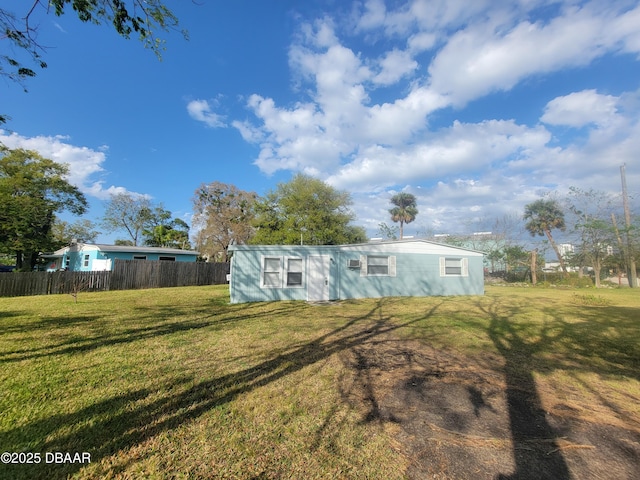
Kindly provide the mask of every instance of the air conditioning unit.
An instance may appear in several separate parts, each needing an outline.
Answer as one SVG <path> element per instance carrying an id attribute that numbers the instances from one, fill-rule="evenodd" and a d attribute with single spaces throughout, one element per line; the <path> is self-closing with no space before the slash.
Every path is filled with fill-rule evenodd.
<path id="1" fill-rule="evenodd" d="M 350 259 L 347 261 L 348 267 L 349 268 L 359 268 L 361 267 L 360 260 L 358 259 Z"/>

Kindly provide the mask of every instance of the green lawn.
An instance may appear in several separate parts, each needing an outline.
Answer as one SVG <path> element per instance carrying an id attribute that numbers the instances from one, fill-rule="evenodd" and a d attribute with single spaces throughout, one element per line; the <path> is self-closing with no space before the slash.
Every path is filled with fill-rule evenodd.
<path id="1" fill-rule="evenodd" d="M 542 395 L 557 395 L 588 415 L 590 406 L 598 404 L 598 414 L 608 422 L 640 425 L 640 291 L 632 289 L 564 290 L 512 287 L 488 287 L 484 297 L 366 299 L 323 306 L 294 302 L 229 305 L 226 285 L 119 292 L 80 293 L 77 305 L 71 296 L 0 298 L 0 452 L 41 452 L 39 465 L 0 465 L 0 478 L 366 478 L 403 478 L 408 461 L 395 441 L 393 425 L 363 421 L 363 410 L 346 400 L 338 385 L 350 373 L 340 354 L 385 334 L 476 357 L 491 355 L 504 359 L 507 376 L 532 375 L 541 386 Z M 91 464 L 46 463 L 46 452 L 89 452 Z"/>

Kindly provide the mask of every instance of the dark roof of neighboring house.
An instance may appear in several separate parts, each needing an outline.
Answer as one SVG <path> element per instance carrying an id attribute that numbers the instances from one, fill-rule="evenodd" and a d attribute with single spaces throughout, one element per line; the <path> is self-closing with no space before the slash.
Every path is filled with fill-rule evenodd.
<path id="1" fill-rule="evenodd" d="M 109 245 L 105 244 L 84 244 L 87 245 L 92 245 L 98 248 L 102 251 L 117 252 L 148 253 L 171 254 L 184 254 L 199 255 L 199 252 L 179 249 L 160 247 L 136 246 Z"/>
<path id="2" fill-rule="evenodd" d="M 79 249 L 85 246 L 94 247 L 103 252 L 112 252 L 135 253 L 141 254 L 148 253 L 175 255 L 194 255 L 198 256 L 200 252 L 172 248 L 141 246 L 128 246 L 116 245 L 100 244 L 78 243 L 77 246 Z M 61 257 L 70 246 L 62 248 L 51 254 L 41 255 L 44 258 L 56 258 Z"/>

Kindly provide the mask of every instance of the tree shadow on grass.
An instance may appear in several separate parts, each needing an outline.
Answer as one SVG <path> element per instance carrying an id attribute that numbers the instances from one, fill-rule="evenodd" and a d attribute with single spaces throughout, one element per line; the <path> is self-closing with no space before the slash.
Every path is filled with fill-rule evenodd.
<path id="1" fill-rule="evenodd" d="M 521 309 L 516 305 L 507 306 L 496 301 L 492 303 L 477 301 L 476 306 L 487 315 L 488 323 L 487 334 L 503 358 L 507 400 L 515 463 L 515 471 L 509 475 L 501 474 L 496 478 L 505 479 L 570 479 L 571 475 L 558 443 L 558 439 L 570 433 L 570 425 L 554 428 L 550 423 L 537 389 L 534 373 L 559 369 L 563 369 L 578 380 L 581 372 L 593 372 L 603 376 L 639 378 L 640 356 L 637 320 L 639 314 L 638 309 L 622 307 L 593 308 L 571 305 L 567 307 L 560 305 L 541 308 L 541 314 L 549 321 L 539 322 L 513 321 Z M 625 412 L 619 410 L 612 404 L 608 407 L 623 421 L 630 420 Z M 591 389 L 593 394 L 598 397 L 593 387 L 582 384 L 585 389 Z M 576 307 L 582 318 L 575 319 Z"/>
<path id="2" fill-rule="evenodd" d="M 379 336 L 343 352 L 340 357 L 347 370 L 338 383 L 343 400 L 360 413 L 362 421 L 390 424 L 410 461 L 406 474 L 411 478 L 439 478 L 564 479 L 597 477 L 633 478 L 628 473 L 637 468 L 640 425 L 631 407 L 640 401 L 624 386 L 610 399 L 611 389 L 599 392 L 592 390 L 603 384 L 586 380 L 593 373 L 614 380 L 638 378 L 638 309 L 624 307 L 588 308 L 566 302 L 542 303 L 539 309 L 509 299 L 484 297 L 458 303 L 464 307 L 437 316 L 459 324 L 463 347 L 474 345 L 477 338 L 482 340 L 482 350 L 476 354 L 442 346 L 439 330 L 429 322 L 413 325 L 402 335 Z M 606 408 L 611 420 L 599 418 L 592 422 L 573 406 L 580 398 L 564 400 L 573 386 L 560 386 L 560 392 L 553 392 L 553 379 L 542 383 L 537 375 L 561 369 L 561 378 L 572 374 L 597 405 L 581 412 L 602 411 Z M 331 410 L 318 435 L 331 435 Z M 445 343 L 457 344 L 451 331 Z M 469 304 L 475 305 L 482 313 L 472 312 Z M 321 445 L 321 437 L 314 444 Z"/>
<path id="3" fill-rule="evenodd" d="M 22 334 L 26 333 L 37 334 L 41 332 L 54 333 L 59 329 L 63 334 L 64 340 L 45 342 L 39 346 L 30 345 L 23 348 L 4 349 L 0 351 L 0 364 L 34 359 L 51 356 L 75 354 L 91 351 L 100 348 L 130 343 L 196 329 L 209 329 L 218 330 L 245 320 L 254 320 L 264 315 L 277 315 L 287 313 L 291 306 L 283 306 L 282 308 L 269 310 L 262 315 L 248 307 L 240 316 L 237 309 L 223 308 L 198 311 L 198 317 L 184 320 L 195 313 L 191 310 L 185 312 L 178 308 L 167 307 L 148 309 L 146 318 L 143 314 L 136 315 L 135 327 L 128 327 L 125 321 L 116 326 L 97 323 L 105 317 L 93 315 L 62 318 L 58 316 L 44 317 L 27 325 L 11 326 L 0 330 L 0 341 L 3 334 L 15 333 Z M 83 332 L 78 333 L 66 331 L 65 329 L 86 326 Z"/>
<path id="4" fill-rule="evenodd" d="M 0 322 L 12 317 L 20 316 L 21 314 L 20 312 L 14 311 L 4 310 L 0 310 Z"/>
<path id="5" fill-rule="evenodd" d="M 392 321 L 385 308 L 388 299 L 379 299 L 370 311 L 311 341 L 292 346 L 289 350 L 236 373 L 219 376 L 183 389 L 191 380 L 187 378 L 177 379 L 169 385 L 160 385 L 158 391 L 142 389 L 104 400 L 78 411 L 35 421 L 4 433 L 0 437 L 0 443 L 6 450 L 25 451 L 25 441 L 31 451 L 91 452 L 93 462 L 136 445 L 161 433 L 193 420 L 210 410 L 232 401 L 241 394 L 252 391 L 343 351 L 418 321 L 422 321 L 436 311 L 437 305 L 423 316 L 403 323 Z M 66 464 L 50 468 L 46 465 L 28 465 L 15 470 L 16 478 L 65 478 L 80 469 L 82 465 Z M 114 340 L 98 339 L 97 344 L 108 345 L 122 341 L 118 338 Z M 157 331 L 143 332 L 139 335 L 162 334 Z"/>
<path id="6" fill-rule="evenodd" d="M 504 368 L 506 387 L 506 394 L 515 465 L 515 472 L 508 475 L 500 474 L 496 477 L 501 480 L 547 479 L 552 480 L 564 480 L 572 478 L 557 441 L 560 432 L 555 431 L 548 422 L 537 389 L 533 374 L 534 370 L 531 357 L 531 344 L 520 336 L 507 317 L 499 314 L 496 310 L 489 309 L 485 311 L 490 316 L 489 336 L 505 361 Z"/>
<path id="7" fill-rule="evenodd" d="M 562 311 L 549 307 L 542 310 L 543 314 L 554 320 L 542 330 L 541 347 L 548 351 L 556 345 L 566 352 L 567 364 L 559 364 L 555 367 L 572 369 L 572 365 L 580 365 L 605 376 L 622 376 L 640 380 L 640 308 L 614 306 L 596 307 L 573 305 L 573 309 L 580 308 L 580 321 L 566 321 Z"/>

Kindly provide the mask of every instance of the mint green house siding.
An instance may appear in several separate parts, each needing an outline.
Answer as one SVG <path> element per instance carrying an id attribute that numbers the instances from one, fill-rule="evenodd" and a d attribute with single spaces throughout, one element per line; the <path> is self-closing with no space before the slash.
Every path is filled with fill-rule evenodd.
<path id="1" fill-rule="evenodd" d="M 420 240 L 407 240 L 353 245 L 325 246 L 232 246 L 230 293 L 232 303 L 281 300 L 304 300 L 313 301 L 394 296 L 423 296 L 482 295 L 484 291 L 483 256 L 481 252 Z"/>
<path id="2" fill-rule="evenodd" d="M 288 300 L 307 300 L 310 282 L 309 271 L 310 262 L 314 263 L 310 257 L 318 257 L 327 258 L 328 272 L 327 288 L 328 300 L 338 299 L 338 283 L 330 280 L 335 278 L 340 274 L 335 258 L 331 257 L 337 252 L 331 247 L 313 246 L 230 246 L 233 253 L 231 264 L 230 294 L 232 303 L 239 303 L 261 301 Z M 298 263 L 295 268 L 290 264 L 294 262 Z"/>

